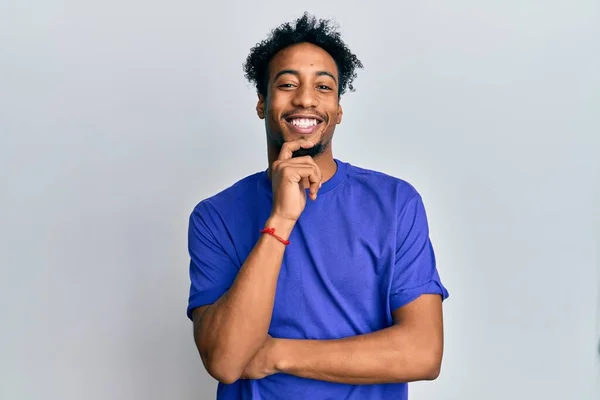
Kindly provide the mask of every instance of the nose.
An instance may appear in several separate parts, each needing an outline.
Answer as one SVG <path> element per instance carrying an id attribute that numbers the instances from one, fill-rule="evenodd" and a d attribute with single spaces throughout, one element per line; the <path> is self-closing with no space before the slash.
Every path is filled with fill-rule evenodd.
<path id="1" fill-rule="evenodd" d="M 309 85 L 301 85 L 295 92 L 292 99 L 292 103 L 295 107 L 308 108 L 315 108 L 318 104 L 318 100 L 316 90 Z"/>

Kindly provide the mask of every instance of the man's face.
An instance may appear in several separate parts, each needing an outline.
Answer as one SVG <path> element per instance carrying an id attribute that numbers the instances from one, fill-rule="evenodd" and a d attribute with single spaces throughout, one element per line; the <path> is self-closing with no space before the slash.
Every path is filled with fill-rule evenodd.
<path id="1" fill-rule="evenodd" d="M 337 66 L 332 57 L 323 49 L 313 44 L 301 43 L 286 48 L 277 53 L 270 63 L 269 68 L 267 91 L 267 98 L 259 97 L 257 112 L 260 118 L 265 120 L 268 142 L 279 151 L 285 142 L 303 138 L 316 144 L 311 149 L 303 149 L 295 153 L 295 157 L 304 155 L 317 156 L 328 149 L 336 126 L 342 120 L 342 109 L 339 103 L 338 89 L 339 79 Z"/>

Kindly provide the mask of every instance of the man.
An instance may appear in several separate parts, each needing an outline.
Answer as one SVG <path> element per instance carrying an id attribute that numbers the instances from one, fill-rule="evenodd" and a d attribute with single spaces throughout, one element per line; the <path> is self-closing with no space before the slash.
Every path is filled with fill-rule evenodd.
<path id="1" fill-rule="evenodd" d="M 191 288 L 187 315 L 193 321 L 195 342 L 207 372 L 219 381 L 217 399 L 407 399 L 407 382 L 435 379 L 439 374 L 443 350 L 442 300 L 449 296 L 437 273 L 424 207 L 419 193 L 405 181 L 335 159 L 332 154 L 332 138 L 336 125 L 342 123 L 341 95 L 350 87 L 361 62 L 352 54 L 328 22 L 304 15 L 294 24 L 283 24 L 252 50 L 245 65 L 246 77 L 256 85 L 258 94 L 257 115 L 265 121 L 269 169 L 249 176 L 223 191 L 197 204 L 190 218 L 189 239 Z"/>

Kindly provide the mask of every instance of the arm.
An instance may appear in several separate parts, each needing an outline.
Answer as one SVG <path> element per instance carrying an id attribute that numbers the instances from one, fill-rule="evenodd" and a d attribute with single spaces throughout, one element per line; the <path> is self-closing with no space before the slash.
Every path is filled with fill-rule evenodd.
<path id="1" fill-rule="evenodd" d="M 223 280 L 233 281 L 225 293 L 204 303 L 197 303 L 191 317 L 194 323 L 194 339 L 205 367 L 211 376 L 224 383 L 232 383 L 238 380 L 245 368 L 265 342 L 271 321 L 277 282 L 286 245 L 270 235 L 262 235 L 233 279 L 231 265 L 221 253 L 219 244 L 211 243 L 211 233 L 206 232 L 201 239 L 193 238 L 195 247 L 192 257 L 203 267 L 195 269 L 192 285 L 215 291 L 215 286 L 220 286 L 219 290 L 223 289 Z M 284 239 L 288 238 L 307 201 L 305 187 L 310 188 L 311 198 L 315 199 L 322 177 L 320 170 L 310 156 L 292 158 L 293 152 L 303 148 L 311 148 L 313 144 L 304 139 L 284 143 L 277 160 L 271 165 L 273 193 L 272 215 L 264 226 L 275 229 L 276 234 Z M 228 265 L 226 273 L 224 265 Z"/>
<path id="2" fill-rule="evenodd" d="M 277 280 L 285 248 L 283 244 L 270 235 L 262 235 L 244 263 L 230 289 L 212 305 L 200 307 L 194 310 L 192 316 L 194 324 L 194 339 L 204 365 L 210 375 L 224 383 L 231 383 L 237 380 L 246 365 L 260 348 L 266 337 L 271 319 Z M 278 235 L 288 238 L 294 223 L 270 218 L 266 225 L 275 228 Z"/>
<path id="3" fill-rule="evenodd" d="M 276 370 L 301 377 L 340 383 L 355 384 L 369 384 L 403 382 L 435 379 L 439 375 L 443 350 L 443 333 L 442 302 L 439 295 L 422 295 L 418 299 L 395 311 L 394 316 L 395 324 L 388 328 L 372 333 L 337 340 L 303 340 L 275 339 L 274 349 L 276 356 Z"/>
<path id="4" fill-rule="evenodd" d="M 376 332 L 347 338 L 331 340 L 318 340 L 268 339 L 244 372 L 243 376 L 252 379 L 258 379 L 274 373 L 285 373 L 305 378 L 348 384 L 373 384 L 403 382 L 436 379 L 440 372 L 443 349 L 443 332 L 442 303 L 440 295 L 425 294 L 394 312 L 394 325 Z"/>

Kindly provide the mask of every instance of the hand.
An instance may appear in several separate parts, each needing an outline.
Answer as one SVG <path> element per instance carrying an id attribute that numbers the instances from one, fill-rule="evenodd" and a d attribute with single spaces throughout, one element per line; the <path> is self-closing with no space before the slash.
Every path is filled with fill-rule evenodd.
<path id="1" fill-rule="evenodd" d="M 267 338 L 261 348 L 246 367 L 241 377 L 243 379 L 260 379 L 278 372 L 275 367 L 276 361 L 276 354 L 274 350 L 274 347 L 276 339 L 267 334 Z"/>
<path id="2" fill-rule="evenodd" d="M 273 198 L 273 203 L 272 216 L 292 221 L 296 221 L 304 210 L 306 203 L 306 188 L 303 183 L 307 180 L 309 184 L 311 198 L 315 200 L 322 181 L 322 175 L 320 169 L 310 156 L 292 158 L 293 152 L 302 148 L 309 148 L 315 145 L 311 142 L 302 139 L 284 143 L 280 152 L 279 157 L 273 164 L 271 168 L 272 176 Z"/>

